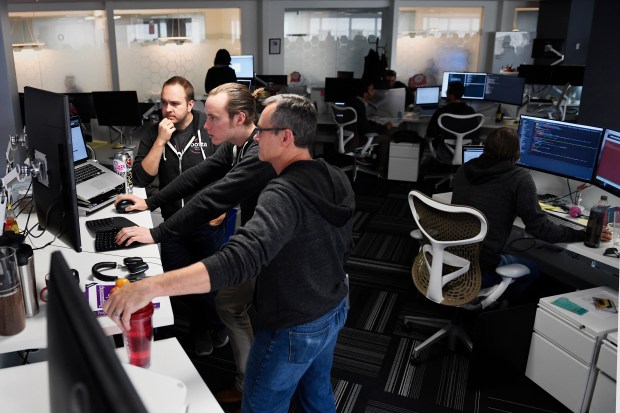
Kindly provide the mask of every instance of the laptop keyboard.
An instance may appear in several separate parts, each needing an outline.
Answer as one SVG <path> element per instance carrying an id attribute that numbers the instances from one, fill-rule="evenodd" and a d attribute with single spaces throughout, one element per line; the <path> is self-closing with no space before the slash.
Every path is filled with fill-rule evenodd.
<path id="1" fill-rule="evenodd" d="M 98 168 L 91 164 L 86 164 L 86 165 L 75 168 L 75 176 L 76 184 L 78 184 L 93 178 L 104 173 L 102 170 Z"/>

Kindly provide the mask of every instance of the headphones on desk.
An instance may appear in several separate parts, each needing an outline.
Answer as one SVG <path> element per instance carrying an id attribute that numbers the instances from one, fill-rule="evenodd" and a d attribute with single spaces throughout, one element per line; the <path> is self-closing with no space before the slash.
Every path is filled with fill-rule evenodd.
<path id="1" fill-rule="evenodd" d="M 145 276 L 144 272 L 149 268 L 148 264 L 139 257 L 127 257 L 123 259 L 123 265 L 118 264 L 115 262 L 102 262 L 94 264 L 91 270 L 94 278 L 106 282 L 113 282 L 117 280 L 118 276 L 107 275 L 102 273 L 101 270 L 118 269 L 128 270 L 129 274 L 126 278 L 130 279 L 131 282 L 142 278 Z"/>

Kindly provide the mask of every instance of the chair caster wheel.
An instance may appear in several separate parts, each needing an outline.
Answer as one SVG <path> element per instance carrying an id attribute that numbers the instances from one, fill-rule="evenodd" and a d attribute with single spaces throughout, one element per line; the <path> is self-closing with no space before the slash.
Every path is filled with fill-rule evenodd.
<path id="1" fill-rule="evenodd" d="M 410 364 L 414 365 L 415 366 L 419 366 L 420 364 L 420 356 L 418 355 L 412 355 L 410 358 Z"/>

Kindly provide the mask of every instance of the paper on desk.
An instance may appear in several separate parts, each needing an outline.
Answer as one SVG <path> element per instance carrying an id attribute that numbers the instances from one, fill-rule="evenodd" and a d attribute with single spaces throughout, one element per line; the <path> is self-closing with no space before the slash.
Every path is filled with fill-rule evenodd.
<path id="1" fill-rule="evenodd" d="M 539 204 L 542 210 L 548 211 L 559 212 L 563 212 L 565 211 L 561 208 L 554 205 L 549 204 L 544 202 L 539 202 Z"/>

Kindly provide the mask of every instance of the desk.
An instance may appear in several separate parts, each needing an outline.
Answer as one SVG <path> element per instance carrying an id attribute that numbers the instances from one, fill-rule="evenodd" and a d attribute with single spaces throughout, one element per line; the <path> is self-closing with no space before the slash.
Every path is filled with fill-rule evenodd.
<path id="1" fill-rule="evenodd" d="M 620 262 L 619 258 L 607 257 L 603 255 L 605 249 L 610 246 L 611 242 L 601 242 L 600 248 L 590 248 L 585 246 L 583 242 L 575 242 L 571 243 L 561 243 L 553 244 L 556 249 L 560 248 L 587 258 L 590 260 L 602 263 L 618 270 Z M 550 251 L 538 251 L 534 254 L 531 254 L 531 258 L 541 261 L 548 261 L 544 254 L 557 256 L 557 252 Z M 432 199 L 447 203 L 451 203 L 452 192 L 444 193 L 434 194 Z M 523 232 L 524 224 L 520 218 L 516 218 L 513 226 L 517 229 L 516 234 Z M 587 280 L 595 285 L 599 283 L 590 277 Z M 618 284 L 617 278 L 614 285 L 616 289 Z M 539 242 L 545 242 L 540 239 Z"/>
<path id="2" fill-rule="evenodd" d="M 45 285 L 44 276 L 49 273 L 51 255 L 53 251 L 60 250 L 71 268 L 76 269 L 80 275 L 80 286 L 84 290 L 85 284 L 93 282 L 91 268 L 94 263 L 104 261 L 113 261 L 121 264 L 124 257 L 135 256 L 142 257 L 149 265 L 146 275 L 154 275 L 162 272 L 159 250 L 156 244 L 141 246 L 136 248 L 100 253 L 94 251 L 94 238 L 84 225 L 87 220 L 109 217 L 117 215 L 114 207 L 110 205 L 86 217 L 79 217 L 80 228 L 83 250 L 80 254 L 69 248 L 61 241 L 56 240 L 49 246 L 41 250 L 34 251 L 34 258 L 37 289 L 37 294 Z M 40 301 L 40 311 L 36 316 L 26 319 L 26 327 L 22 332 L 16 335 L 7 337 L 0 337 L 0 353 L 4 353 L 26 349 L 47 347 L 47 339 L 46 304 Z M 155 327 L 170 325 L 174 323 L 171 305 L 168 297 L 160 297 L 154 300 L 160 302 L 160 307 L 154 312 L 153 321 Z M 153 226 L 149 210 L 138 213 L 124 215 L 139 226 L 149 227 Z M 107 316 L 103 316 L 97 318 L 106 335 L 120 334 L 121 330 Z M 42 246 L 53 239 L 52 234 L 46 233 L 36 239 L 26 239 L 33 247 Z M 141 197 L 145 197 L 145 190 L 141 188 L 135 188 L 134 193 Z M 26 216 L 20 216 L 17 221 L 22 229 L 26 219 Z M 29 225 L 36 223 L 36 215 L 32 215 Z"/>
<path id="3" fill-rule="evenodd" d="M 223 411 L 176 339 L 173 338 L 154 342 L 152 348 L 152 358 L 149 370 L 181 381 L 187 386 L 187 396 L 186 400 L 189 405 L 188 413 L 208 412 L 223 413 Z M 49 400 L 47 362 L 42 362 L 29 365 L 0 369 L 0 396 L 3 411 L 14 413 L 49 412 Z M 125 348 L 117 348 L 116 352 L 122 362 L 127 364 L 127 353 Z"/>

